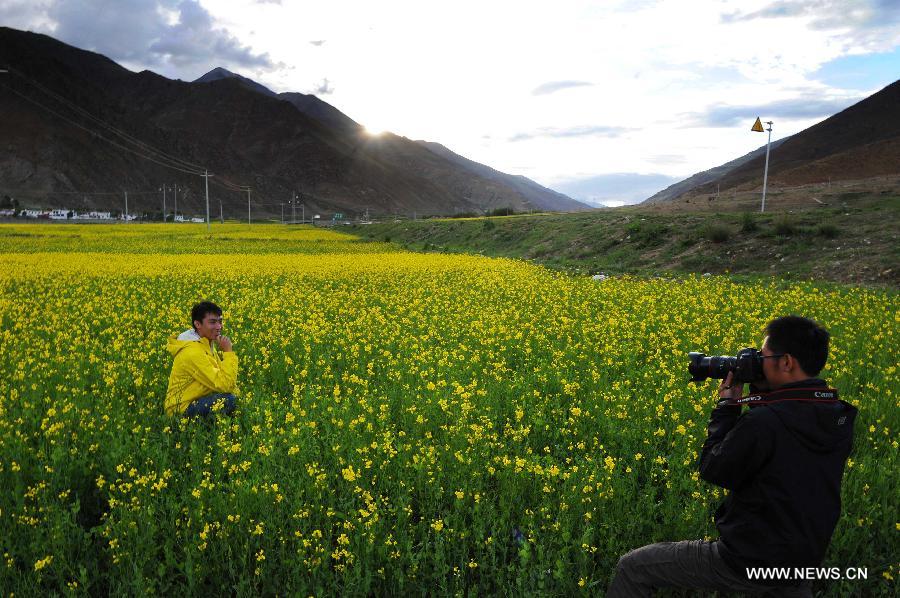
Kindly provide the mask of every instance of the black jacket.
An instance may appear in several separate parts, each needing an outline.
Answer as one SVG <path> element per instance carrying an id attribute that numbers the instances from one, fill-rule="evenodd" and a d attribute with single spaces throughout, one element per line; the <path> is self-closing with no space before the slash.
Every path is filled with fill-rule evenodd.
<path id="1" fill-rule="evenodd" d="M 712 411 L 707 438 L 701 451 L 699 467 L 701 478 L 731 491 L 715 513 L 721 556 L 737 575 L 746 576 L 745 567 L 814 567 L 820 565 L 840 514 L 841 506 L 840 489 L 843 470 L 852 446 L 853 426 L 857 410 L 846 402 L 824 403 L 785 401 L 752 407 L 742 415 L 739 406 L 718 406 Z M 827 387 L 822 379 L 810 379 L 778 389 Z"/>

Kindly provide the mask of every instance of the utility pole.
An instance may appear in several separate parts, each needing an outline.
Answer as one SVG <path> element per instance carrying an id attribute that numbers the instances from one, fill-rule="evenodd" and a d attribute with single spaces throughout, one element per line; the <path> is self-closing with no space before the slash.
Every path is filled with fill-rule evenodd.
<path id="1" fill-rule="evenodd" d="M 205 180 L 206 211 L 207 232 L 210 233 L 210 217 L 209 203 L 208 182 L 208 178 L 213 175 L 209 175 L 208 170 L 205 170 L 203 176 Z"/>
<path id="2" fill-rule="evenodd" d="M 281 210 L 281 222 L 283 226 L 285 224 L 284 217 L 284 203 L 282 202 L 280 202 Z"/>
<path id="3" fill-rule="evenodd" d="M 764 178 L 762 194 L 761 208 L 761 212 L 765 212 L 765 203 L 767 187 L 767 177 L 769 160 L 771 136 L 773 121 L 766 121 L 768 134 L 768 139 L 766 147 L 766 155 L 764 173 Z M 751 130 L 755 132 L 763 132 L 764 130 L 759 117 L 758 117 Z"/>
<path id="4" fill-rule="evenodd" d="M 124 192 L 125 204 L 125 222 L 128 222 L 128 202 L 127 191 Z"/>
<path id="5" fill-rule="evenodd" d="M 162 219 L 165 224 L 166 218 L 166 200 L 165 202 L 166 194 L 166 188 L 165 183 L 162 187 L 163 196 L 162 213 Z"/>
<path id="6" fill-rule="evenodd" d="M 247 193 L 248 207 L 248 225 L 252 224 L 251 223 L 251 209 L 250 198 L 251 188 L 248 186 L 246 189 Z"/>
<path id="7" fill-rule="evenodd" d="M 292 224 L 296 224 L 295 212 L 296 202 L 296 193 L 292 192 L 291 208 L 292 218 Z"/>
<path id="8" fill-rule="evenodd" d="M 175 221 L 175 217 L 177 217 L 177 194 L 178 188 L 176 183 L 174 187 L 174 205 L 173 224 Z"/>
<path id="9" fill-rule="evenodd" d="M 773 121 L 767 121 L 768 128 L 766 129 L 768 132 L 768 139 L 766 149 L 766 156 L 764 174 L 764 178 L 761 207 L 761 212 L 765 212 L 765 203 L 767 187 L 767 178 L 769 159 L 771 136 Z"/>
<path id="10" fill-rule="evenodd" d="M 302 216 L 301 223 L 304 224 L 305 224 L 305 203 L 303 204 L 301 204 L 302 212 Z"/>
<path id="11" fill-rule="evenodd" d="M 224 223 L 223 208 L 221 196 L 219 200 L 220 206 L 220 220 L 223 225 Z"/>

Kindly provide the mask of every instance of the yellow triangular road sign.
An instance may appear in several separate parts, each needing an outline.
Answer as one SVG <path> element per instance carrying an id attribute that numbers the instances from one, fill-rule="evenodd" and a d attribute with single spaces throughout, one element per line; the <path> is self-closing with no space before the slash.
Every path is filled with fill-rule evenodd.
<path id="1" fill-rule="evenodd" d="M 754 124 L 751 129 L 751 131 L 758 132 L 764 132 L 764 130 L 760 117 L 757 117 L 757 118 Z"/>

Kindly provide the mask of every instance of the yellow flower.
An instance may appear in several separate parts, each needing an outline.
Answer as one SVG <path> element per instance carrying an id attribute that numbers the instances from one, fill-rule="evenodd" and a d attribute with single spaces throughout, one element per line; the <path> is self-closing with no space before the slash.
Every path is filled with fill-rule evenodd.
<path id="1" fill-rule="evenodd" d="M 34 571 L 39 571 L 50 565 L 53 561 L 54 557 L 51 555 L 46 556 L 46 557 L 35 562 L 34 567 Z"/>
<path id="2" fill-rule="evenodd" d="M 351 465 L 350 465 L 342 470 L 342 474 L 343 478 L 349 482 L 353 482 L 357 480 L 359 476 L 359 472 L 355 471 Z"/>

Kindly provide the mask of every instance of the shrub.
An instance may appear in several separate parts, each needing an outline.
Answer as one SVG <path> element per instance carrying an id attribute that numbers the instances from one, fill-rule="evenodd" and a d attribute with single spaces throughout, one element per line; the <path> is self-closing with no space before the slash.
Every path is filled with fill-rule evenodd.
<path id="1" fill-rule="evenodd" d="M 668 240 L 669 229 L 668 225 L 651 221 L 636 221 L 628 224 L 626 228 L 631 242 L 642 248 L 650 248 L 659 246 L 664 244 Z"/>
<path id="2" fill-rule="evenodd" d="M 787 237 L 792 235 L 796 232 L 796 228 L 793 222 L 785 216 L 783 216 L 774 222 L 774 227 L 775 233 L 779 236 Z"/>
<path id="3" fill-rule="evenodd" d="M 731 232 L 726 226 L 719 224 L 711 224 L 706 227 L 705 234 L 706 238 L 715 243 L 722 243 L 727 241 L 731 237 Z"/>
<path id="4" fill-rule="evenodd" d="M 759 228 L 758 223 L 753 214 L 748 212 L 744 212 L 742 216 L 741 221 L 741 227 L 740 229 L 742 233 L 751 233 L 756 232 Z"/>
<path id="5" fill-rule="evenodd" d="M 833 224 L 829 223 L 821 223 L 817 228 L 817 234 L 824 238 L 829 239 L 833 239 L 839 236 L 839 228 Z"/>
<path id="6" fill-rule="evenodd" d="M 515 210 L 511 207 L 502 207 L 487 212 L 485 216 L 507 216 L 515 214 Z"/>

